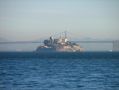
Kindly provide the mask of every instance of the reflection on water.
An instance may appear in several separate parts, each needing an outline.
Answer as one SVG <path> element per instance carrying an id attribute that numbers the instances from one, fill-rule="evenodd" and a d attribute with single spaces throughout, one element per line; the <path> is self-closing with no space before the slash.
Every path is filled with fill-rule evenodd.
<path id="1" fill-rule="evenodd" d="M 71 59 L 71 58 L 47 58 L 41 59 L 40 57 L 38 58 L 34 58 L 33 56 L 29 58 L 23 58 L 16 57 L 8 58 L 4 58 L 0 60 L 0 90 L 119 90 L 119 57 L 116 59 L 115 59 L 112 54 L 112 58 L 93 58 L 93 57 L 88 59 L 84 54 L 84 58 Z M 12 53 L 14 57 L 17 54 L 13 53 Z M 24 56 L 27 56 L 27 53 L 24 53 Z M 17 56 L 23 55 L 19 53 Z M 93 53 L 94 57 L 95 57 L 96 54 Z M 102 57 L 106 55 L 104 53 Z M 89 55 L 90 57 L 90 54 L 86 54 Z"/>

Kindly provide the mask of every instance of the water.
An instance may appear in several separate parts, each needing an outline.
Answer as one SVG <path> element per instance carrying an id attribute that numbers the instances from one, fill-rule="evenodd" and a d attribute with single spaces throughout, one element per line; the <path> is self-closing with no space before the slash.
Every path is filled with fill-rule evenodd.
<path id="1" fill-rule="evenodd" d="M 1 52 L 0 55 L 0 90 L 119 90 L 119 53 L 117 52 L 96 52 L 76 53 L 77 54 L 69 53 L 65 53 L 56 55 L 52 53 L 50 54 L 43 54 L 32 52 Z"/>

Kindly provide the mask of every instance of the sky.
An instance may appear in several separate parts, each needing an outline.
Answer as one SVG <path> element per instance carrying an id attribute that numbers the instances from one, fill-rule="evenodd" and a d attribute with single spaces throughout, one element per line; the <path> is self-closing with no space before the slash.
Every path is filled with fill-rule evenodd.
<path id="1" fill-rule="evenodd" d="M 69 32 L 71 37 L 76 38 L 86 38 L 107 39 L 119 39 L 119 0 L 0 0 L 0 37 L 15 41 L 22 41 L 37 40 L 41 38 L 48 37 L 57 33 L 64 32 L 62 31 L 67 31 Z"/>

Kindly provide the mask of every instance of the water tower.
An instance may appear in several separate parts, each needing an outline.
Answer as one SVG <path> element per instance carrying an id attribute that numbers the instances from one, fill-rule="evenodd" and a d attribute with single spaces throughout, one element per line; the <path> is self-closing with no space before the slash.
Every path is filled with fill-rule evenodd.
<path id="1" fill-rule="evenodd" d="M 113 40 L 113 51 L 119 51 L 119 40 L 115 40 L 114 42 Z"/>

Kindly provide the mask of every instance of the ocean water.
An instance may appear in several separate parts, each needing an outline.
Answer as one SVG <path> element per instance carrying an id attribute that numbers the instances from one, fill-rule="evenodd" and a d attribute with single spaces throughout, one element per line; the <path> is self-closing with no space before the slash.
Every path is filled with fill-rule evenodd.
<path id="1" fill-rule="evenodd" d="M 119 90 L 119 52 L 91 52 L 71 53 L 46 53 L 26 52 L 0 52 L 0 90 Z"/>

